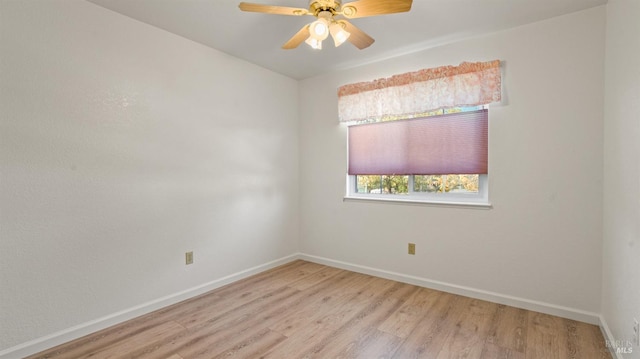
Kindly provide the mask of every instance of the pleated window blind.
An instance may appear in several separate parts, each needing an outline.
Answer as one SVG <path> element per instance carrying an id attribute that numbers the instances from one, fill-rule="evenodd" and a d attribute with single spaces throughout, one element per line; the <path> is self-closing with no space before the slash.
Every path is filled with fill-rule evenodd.
<path id="1" fill-rule="evenodd" d="M 453 174 L 488 174 L 488 111 L 485 109 L 471 112 L 464 112 L 406 120 L 402 120 L 350 126 L 348 136 L 348 150 L 349 156 L 348 171 L 349 175 L 430 175 Z"/>

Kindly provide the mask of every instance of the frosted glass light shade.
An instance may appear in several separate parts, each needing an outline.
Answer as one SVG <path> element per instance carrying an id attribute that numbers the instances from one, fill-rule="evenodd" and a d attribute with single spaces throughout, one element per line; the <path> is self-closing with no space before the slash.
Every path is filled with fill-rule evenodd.
<path id="1" fill-rule="evenodd" d="M 349 37 L 351 34 L 345 30 L 344 29 L 340 23 L 336 22 L 335 22 L 330 25 L 329 30 L 334 41 L 335 46 L 337 47 L 344 43 Z"/>
<path id="2" fill-rule="evenodd" d="M 305 42 L 311 47 L 314 49 L 321 50 L 322 48 L 322 40 L 320 40 L 314 37 L 310 36 Z"/>

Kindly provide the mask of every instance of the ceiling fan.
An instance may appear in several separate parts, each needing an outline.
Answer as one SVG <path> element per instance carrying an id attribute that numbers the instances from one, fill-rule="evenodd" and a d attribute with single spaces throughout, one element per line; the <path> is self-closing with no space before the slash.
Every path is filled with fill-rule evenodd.
<path id="1" fill-rule="evenodd" d="M 308 9 L 241 2 L 238 7 L 243 11 L 295 16 L 312 15 L 317 19 L 300 30 L 281 47 L 285 49 L 294 49 L 304 42 L 316 49 L 322 49 L 322 41 L 331 35 L 334 41 L 335 47 L 339 46 L 347 40 L 358 48 L 363 49 L 370 46 L 375 40 L 367 34 L 342 17 L 350 19 L 374 16 L 395 13 L 406 12 L 411 9 L 412 0 L 359 0 L 343 4 L 338 0 L 310 0 Z"/>

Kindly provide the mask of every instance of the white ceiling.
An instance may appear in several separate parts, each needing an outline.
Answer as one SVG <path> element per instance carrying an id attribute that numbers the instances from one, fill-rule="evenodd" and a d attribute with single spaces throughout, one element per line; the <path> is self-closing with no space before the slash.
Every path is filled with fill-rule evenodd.
<path id="1" fill-rule="evenodd" d="M 330 39 L 325 40 L 323 51 L 312 50 L 304 43 L 294 50 L 282 50 L 281 46 L 303 26 L 313 20 L 310 16 L 288 16 L 243 12 L 238 9 L 239 0 L 87 0 L 109 9 L 200 43 L 296 79 L 308 78 L 330 71 L 347 68 L 396 56 L 454 41 L 529 23 L 605 4 L 608 0 L 414 0 L 411 12 L 366 18 L 352 19 L 352 23 L 377 40 L 368 48 L 360 50 L 347 43 L 335 49 Z M 256 3 L 307 8 L 308 0 L 247 0 Z"/>

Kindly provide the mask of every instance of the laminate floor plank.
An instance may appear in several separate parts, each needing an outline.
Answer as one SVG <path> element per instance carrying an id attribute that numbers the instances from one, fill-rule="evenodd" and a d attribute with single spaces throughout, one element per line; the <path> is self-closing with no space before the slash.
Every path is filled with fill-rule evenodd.
<path id="1" fill-rule="evenodd" d="M 488 336 L 487 342 L 497 345 L 499 347 L 513 350 L 524 354 L 526 345 L 525 341 L 527 326 L 527 310 L 516 308 L 504 305 L 498 305 Z"/>
<path id="2" fill-rule="evenodd" d="M 305 290 L 342 272 L 344 272 L 339 269 L 330 267 L 326 267 L 316 272 L 306 276 L 290 284 L 289 286 L 295 289 L 301 290 Z"/>
<path id="3" fill-rule="evenodd" d="M 45 358 L 49 359 L 62 358 L 79 358 L 107 347 L 121 342 L 127 338 L 166 322 L 173 321 L 194 311 L 194 303 L 199 303 L 205 300 L 214 303 L 219 300 L 216 296 L 210 294 L 209 296 L 198 298 L 197 297 L 139 317 L 102 330 L 95 333 L 75 340 L 61 346 L 58 346 L 37 354 L 37 356 L 30 356 L 24 359 L 39 358 Z"/>
<path id="4" fill-rule="evenodd" d="M 200 348 L 196 345 L 186 345 L 178 351 L 182 356 L 190 358 L 211 357 L 215 355 L 220 355 L 220 350 L 230 353 L 235 353 L 237 347 L 244 347 L 243 341 L 253 342 L 253 336 L 263 337 L 259 333 L 267 333 L 268 337 L 281 338 L 287 338 L 282 334 L 272 330 L 267 327 L 276 321 L 286 313 L 308 305 L 320 300 L 325 293 L 333 290 L 332 282 L 322 282 L 304 292 L 286 286 L 285 291 L 296 291 L 292 294 L 287 294 L 285 298 L 280 298 L 259 310 L 255 310 L 250 313 L 244 313 L 242 317 L 230 323 L 225 323 L 224 330 L 215 329 L 212 333 L 208 327 L 206 333 L 207 339 L 198 341 L 206 345 Z M 277 344 L 282 340 L 277 340 L 273 345 Z M 284 292 L 280 290 L 278 295 Z"/>
<path id="5" fill-rule="evenodd" d="M 343 318 L 347 316 L 349 311 L 354 312 L 354 306 L 346 306 L 345 303 L 349 303 L 357 297 L 359 291 L 363 291 L 374 279 L 373 277 L 357 276 L 347 276 L 331 281 L 335 288 L 329 291 L 318 300 L 291 311 L 281 319 L 274 322 L 269 328 L 276 331 L 288 337 L 304 335 L 305 331 L 312 327 L 316 327 L 312 332 L 317 333 L 321 327 L 325 327 L 331 323 L 337 322 L 336 318 Z M 328 317 L 327 313 L 332 313 Z"/>
<path id="6" fill-rule="evenodd" d="M 569 356 L 566 358 L 586 358 L 601 359 L 608 358 L 608 352 L 605 345 L 604 340 L 598 328 L 595 326 L 567 319 L 564 319 L 568 334 L 568 338 Z"/>
<path id="7" fill-rule="evenodd" d="M 243 358 L 250 359 L 259 357 L 263 353 L 267 352 L 271 348 L 288 338 L 283 335 L 267 328 L 260 331 L 254 335 L 241 341 L 232 347 L 213 357 L 213 359 L 222 359 L 231 357 L 238 358 Z"/>
<path id="8" fill-rule="evenodd" d="M 484 347 L 484 343 L 488 335 L 491 323 L 498 306 L 497 304 L 475 299 L 471 299 L 467 306 L 462 306 L 458 307 L 459 314 L 454 330 L 447 340 L 436 358 L 441 359 L 457 358 L 480 359 Z"/>
<path id="9" fill-rule="evenodd" d="M 228 311 L 214 315 L 209 319 L 171 338 L 160 345 L 151 344 L 140 348 L 132 353 L 131 357 L 147 359 L 159 359 L 176 352 L 185 358 L 189 358 L 188 354 L 206 352 L 219 349 L 219 343 L 223 343 L 229 338 L 235 336 L 255 324 L 261 313 L 267 313 L 271 310 L 278 310 L 283 305 L 287 305 L 299 291 L 290 288 L 286 288 L 269 294 Z"/>
<path id="10" fill-rule="evenodd" d="M 310 271 L 319 270 L 323 268 L 316 264 L 303 261 L 294 261 L 232 283 L 219 288 L 215 289 L 215 295 L 221 298 L 225 298 L 229 296 L 237 297 L 239 293 L 246 295 L 245 293 L 251 293 L 257 290 L 265 291 L 270 291 L 287 285 L 309 274 Z M 211 295 L 206 293 L 200 297 Z"/>
<path id="11" fill-rule="evenodd" d="M 482 352 L 481 359 L 525 359 L 525 353 L 521 352 L 508 348 L 501 347 L 495 344 L 486 342 Z"/>
<path id="12" fill-rule="evenodd" d="M 401 359 L 418 358 L 424 358 L 431 359 L 436 358 L 448 338 L 452 334 L 455 329 L 455 324 L 461 314 L 457 309 L 459 307 L 469 303 L 469 298 L 457 296 L 449 293 L 440 292 L 439 296 L 434 304 L 413 330 L 408 336 L 403 344 L 394 354 L 393 358 Z"/>
<path id="13" fill-rule="evenodd" d="M 406 338 L 413 330 L 434 304 L 440 296 L 440 292 L 424 288 L 420 288 L 411 296 L 388 318 L 377 328 L 377 329 L 402 338 Z"/>
<path id="14" fill-rule="evenodd" d="M 129 353 L 142 345 L 148 345 L 148 343 L 158 343 L 174 335 L 185 331 L 184 327 L 175 322 L 165 322 L 167 323 L 160 324 L 148 330 L 127 338 L 91 354 L 83 356 L 81 358 L 102 359 L 114 359 L 129 355 Z"/>
<path id="15" fill-rule="evenodd" d="M 371 326 L 369 329 L 361 332 L 356 336 L 357 340 L 352 341 L 345 346 L 332 357 L 339 358 L 383 359 L 391 358 L 399 346 L 403 344 L 404 338 L 399 337 L 379 330 Z"/>
<path id="16" fill-rule="evenodd" d="M 536 312 L 528 312 L 527 340 L 526 351 L 526 359 L 544 358 L 553 359 L 566 359 L 568 351 L 566 345 L 568 341 L 568 333 L 562 331 L 567 330 L 563 323 L 563 319 L 558 317 Z"/>
<path id="17" fill-rule="evenodd" d="M 263 358 L 267 359 L 330 358 L 420 358 L 439 359 L 460 358 L 493 359 L 611 359 L 598 326 L 479 300 L 298 260 L 224 286 L 209 292 L 31 356 L 27 359 L 126 358 L 139 359 Z"/>
<path id="18" fill-rule="evenodd" d="M 350 278 L 348 276 L 344 276 L 334 281 L 325 281 L 317 283 L 314 287 L 303 292 L 287 286 L 275 291 L 259 306 L 252 306 L 244 310 L 232 310 L 206 322 L 202 322 L 199 327 L 195 328 L 192 335 L 185 336 L 177 350 L 185 358 L 213 357 L 222 351 L 235 352 L 232 347 L 236 347 L 241 342 L 267 329 L 269 325 L 279 319 L 286 313 L 306 306 L 315 301 L 321 300 L 323 296 L 335 289 L 333 284 Z M 270 334 L 274 338 L 276 332 Z M 175 344 L 171 350 L 175 350 Z"/>
<path id="19" fill-rule="evenodd" d="M 302 353 L 310 351 L 328 337 L 334 335 L 339 328 L 359 314 L 363 307 L 363 303 L 368 303 L 379 294 L 392 286 L 394 282 L 368 276 L 358 275 L 361 279 L 361 285 L 352 286 L 340 303 L 332 305 L 330 309 L 318 310 L 313 316 L 299 318 L 297 330 L 283 330 L 283 332 L 290 338 L 265 354 L 263 358 L 288 358 L 303 357 Z M 276 324 L 275 328 L 282 330 L 280 326 Z"/>
<path id="20" fill-rule="evenodd" d="M 268 282 L 270 283 L 271 287 L 276 288 L 290 285 L 326 268 L 328 267 L 319 264 L 308 262 L 303 262 L 303 264 L 295 268 L 295 270 L 291 270 L 279 273 L 268 278 Z"/>
<path id="21" fill-rule="evenodd" d="M 418 287 L 402 283 L 395 283 L 392 287 L 380 292 L 380 294 L 369 301 L 365 307 L 343 325 L 324 338 L 318 343 L 314 345 L 312 349 L 304 353 L 303 357 L 308 358 L 333 358 L 347 347 L 358 343 L 367 332 L 365 329 L 371 327 L 376 327 L 392 314 L 403 303 L 406 298 L 419 289 Z"/>

